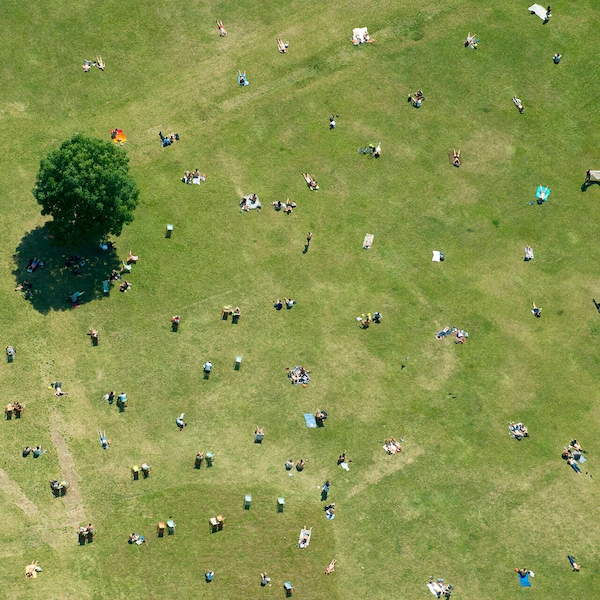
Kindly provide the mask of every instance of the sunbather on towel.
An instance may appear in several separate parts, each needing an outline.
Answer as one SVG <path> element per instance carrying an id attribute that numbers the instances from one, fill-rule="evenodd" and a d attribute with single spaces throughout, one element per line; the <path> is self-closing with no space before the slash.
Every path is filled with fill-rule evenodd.
<path id="1" fill-rule="evenodd" d="M 465 41 L 463 43 L 464 46 L 467 47 L 471 45 L 475 39 L 475 35 L 471 35 L 470 32 L 469 32 L 466 37 Z"/>
<path id="2" fill-rule="evenodd" d="M 216 21 L 219 29 L 219 33 L 221 37 L 223 37 L 227 36 L 227 32 L 223 25 L 222 20 L 218 20 Z"/>
<path id="3" fill-rule="evenodd" d="M 99 69 L 104 71 L 105 69 L 105 64 L 101 56 L 97 56 L 96 59 L 96 63 Z"/>
<path id="4" fill-rule="evenodd" d="M 284 43 L 282 39 L 277 39 L 278 49 L 279 52 L 282 53 L 286 53 L 287 51 L 287 45 Z"/>
<path id="5" fill-rule="evenodd" d="M 534 257 L 534 253 L 532 247 L 526 244 L 525 249 L 524 261 L 529 261 L 533 259 Z"/>
<path id="6" fill-rule="evenodd" d="M 303 173 L 303 176 L 309 188 L 314 191 L 319 189 L 318 183 L 316 181 L 312 176 L 307 173 Z"/>
<path id="7" fill-rule="evenodd" d="M 453 153 L 452 164 L 456 167 L 460 167 L 461 165 L 460 149 L 459 148 L 458 152 L 454 149 L 453 148 Z"/>

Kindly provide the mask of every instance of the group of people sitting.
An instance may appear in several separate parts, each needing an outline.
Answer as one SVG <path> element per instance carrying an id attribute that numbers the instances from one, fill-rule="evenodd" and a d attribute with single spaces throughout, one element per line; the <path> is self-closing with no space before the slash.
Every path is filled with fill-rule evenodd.
<path id="1" fill-rule="evenodd" d="M 422 90 L 418 90 L 417 92 L 408 95 L 408 102 L 412 103 L 412 104 L 415 108 L 419 108 L 424 100 L 425 99 Z"/>
<path id="2" fill-rule="evenodd" d="M 288 298 L 284 298 L 284 302 L 283 304 L 281 300 L 279 298 L 273 302 L 274 308 L 277 310 L 281 310 L 283 307 L 284 303 L 287 309 L 292 309 L 296 302 L 295 300 Z"/>
<path id="3" fill-rule="evenodd" d="M 299 459 L 295 464 L 297 472 L 301 472 L 304 468 L 307 462 L 307 461 L 303 459 Z M 294 466 L 294 463 L 292 459 L 288 459 L 285 464 L 285 468 L 287 471 L 291 471 Z"/>
<path id="4" fill-rule="evenodd" d="M 285 202 L 280 201 L 276 201 L 272 202 L 272 204 L 277 212 L 283 209 L 284 214 L 291 214 L 293 210 L 298 205 L 294 202 L 290 202 L 288 197 Z"/>
<path id="5" fill-rule="evenodd" d="M 577 441 L 576 439 L 572 439 L 568 447 L 564 448 L 562 453 L 562 457 L 573 469 L 576 473 L 581 474 L 581 469 L 578 463 L 582 464 L 587 461 L 583 455 L 585 452 Z"/>
<path id="6" fill-rule="evenodd" d="M 248 212 L 255 209 L 259 211 L 262 207 L 261 203 L 257 195 L 258 194 L 253 193 L 245 196 L 241 199 L 240 204 L 240 208 L 242 212 Z"/>
<path id="7" fill-rule="evenodd" d="M 533 259 L 534 259 L 534 252 L 531 246 L 527 245 L 526 244 L 524 251 L 524 261 L 529 261 Z"/>
<path id="8" fill-rule="evenodd" d="M 402 452 L 402 448 L 397 440 L 393 436 L 385 441 L 384 445 L 384 449 L 386 453 L 390 455 Z"/>
<path id="9" fill-rule="evenodd" d="M 89 72 L 93 66 L 97 66 L 100 70 L 105 71 L 105 64 L 101 56 L 97 55 L 95 61 L 84 60 L 82 67 L 85 72 Z"/>
<path id="10" fill-rule="evenodd" d="M 8 418 L 14 413 L 16 418 L 20 418 L 24 410 L 25 406 L 18 401 L 10 402 L 6 407 L 6 414 Z"/>
<path id="11" fill-rule="evenodd" d="M 289 42 L 285 42 L 284 43 L 282 39 L 277 38 L 278 50 L 281 53 L 286 53 L 289 46 Z"/>
<path id="12" fill-rule="evenodd" d="M 202 173 L 196 168 L 193 172 L 189 171 L 185 171 L 184 175 L 181 179 L 181 181 L 187 184 L 195 184 L 200 185 L 202 181 L 206 181 L 206 174 Z"/>
<path id="13" fill-rule="evenodd" d="M 69 483 L 63 480 L 61 482 L 55 479 L 50 481 L 51 489 L 54 495 L 65 495 L 67 490 L 69 486 Z"/>
<path id="14" fill-rule="evenodd" d="M 455 338 L 455 343 L 465 343 L 468 337 L 468 332 L 459 329 L 455 327 L 447 327 L 440 331 L 436 335 L 436 339 L 440 340 L 452 334 Z"/>
<path id="15" fill-rule="evenodd" d="M 140 545 L 146 541 L 145 537 L 140 535 L 136 533 L 132 533 L 129 537 L 128 542 L 130 544 L 134 544 Z"/>
<path id="16" fill-rule="evenodd" d="M 529 437 L 528 428 L 521 422 L 518 423 L 512 422 L 509 425 L 509 433 L 511 437 L 520 441 L 524 437 Z"/>
<path id="17" fill-rule="evenodd" d="M 305 386 L 310 380 L 308 373 L 311 371 L 307 371 L 303 366 L 296 366 L 294 369 L 286 368 L 288 372 L 288 376 L 291 380 L 292 384 L 301 384 Z"/>
<path id="18" fill-rule="evenodd" d="M 365 329 L 369 327 L 371 323 L 381 324 L 382 315 L 379 311 L 375 311 L 372 316 L 371 313 L 363 314 L 356 318 L 362 328 Z"/>
<path id="19" fill-rule="evenodd" d="M 307 173 L 303 173 L 303 176 L 309 188 L 313 191 L 319 190 L 319 186 L 317 182 L 311 175 Z"/>
<path id="20" fill-rule="evenodd" d="M 163 136 L 162 132 L 159 132 L 159 136 L 161 141 L 161 145 L 164 147 L 172 145 L 176 140 L 177 142 L 180 138 L 178 133 L 172 133 L 167 136 Z"/>
<path id="21" fill-rule="evenodd" d="M 438 598 L 442 598 L 449 599 L 451 596 L 454 587 L 450 584 L 445 584 L 443 579 L 437 579 L 437 581 L 430 577 L 430 582 L 426 585 L 434 595 Z"/>
<path id="22" fill-rule="evenodd" d="M 22 454 L 23 457 L 27 457 L 30 453 L 35 458 L 37 458 L 42 454 L 46 453 L 46 451 L 41 449 L 39 445 L 32 449 L 31 447 L 27 446 L 23 449 Z"/>

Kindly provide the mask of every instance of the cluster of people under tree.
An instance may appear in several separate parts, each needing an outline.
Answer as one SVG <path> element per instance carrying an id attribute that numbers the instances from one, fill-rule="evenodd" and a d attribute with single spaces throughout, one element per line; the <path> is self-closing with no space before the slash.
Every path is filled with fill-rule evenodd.
<path id="1" fill-rule="evenodd" d="M 581 474 L 581 469 L 578 465 L 584 463 L 588 460 L 583 455 L 585 452 L 575 438 L 573 439 L 568 446 L 563 449 L 562 457 L 573 469 L 577 474 Z"/>
<path id="2" fill-rule="evenodd" d="M 97 55 L 95 61 L 88 60 L 84 60 L 82 67 L 84 72 L 89 72 L 91 68 L 97 66 L 100 70 L 105 71 L 105 63 L 101 56 Z"/>
<path id="3" fill-rule="evenodd" d="M 280 200 L 272 202 L 272 204 L 275 208 L 276 211 L 280 211 L 283 209 L 284 214 L 290 214 L 294 211 L 292 210 L 298 206 L 295 202 L 289 200 L 287 197 L 285 202 L 279 201 Z"/>
<path id="4" fill-rule="evenodd" d="M 185 171 L 184 175 L 181 179 L 181 181 L 187 184 L 195 184 L 199 185 L 206 180 L 206 175 L 200 172 L 198 168 L 193 171 Z"/>
<path id="5" fill-rule="evenodd" d="M 162 146 L 165 147 L 172 145 L 174 142 L 179 140 L 180 138 L 179 134 L 175 133 L 172 133 L 167 136 L 163 136 L 162 132 L 159 132 L 160 141 Z"/>
<path id="6" fill-rule="evenodd" d="M 282 310 L 282 309 L 285 304 L 286 309 L 292 309 L 295 304 L 296 304 L 296 300 L 289 298 L 285 297 L 283 302 L 279 298 L 273 301 L 273 305 L 276 310 Z"/>
<path id="7" fill-rule="evenodd" d="M 525 437 L 529 437 L 529 434 L 527 426 L 521 422 L 516 423 L 512 421 L 509 425 L 509 433 L 512 438 L 519 440 L 519 441 Z"/>
<path id="8" fill-rule="evenodd" d="M 408 102 L 410 102 L 415 108 L 419 108 L 424 100 L 423 90 L 419 90 L 416 92 L 408 95 Z"/>
<path id="9" fill-rule="evenodd" d="M 376 311 L 372 314 L 371 313 L 363 314 L 356 318 L 359 323 L 361 328 L 365 329 L 369 327 L 371 323 L 379 324 L 381 323 L 382 315 L 380 312 Z"/>
<path id="10" fill-rule="evenodd" d="M 310 380 L 309 373 L 311 372 L 307 370 L 302 366 L 296 366 L 293 370 L 289 367 L 285 367 L 288 372 L 288 377 L 291 381 L 293 385 L 300 384 L 305 386 Z"/>

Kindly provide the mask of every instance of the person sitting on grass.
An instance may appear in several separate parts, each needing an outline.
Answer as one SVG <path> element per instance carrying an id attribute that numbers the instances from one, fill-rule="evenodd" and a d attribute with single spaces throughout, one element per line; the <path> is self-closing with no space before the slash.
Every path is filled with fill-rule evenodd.
<path id="1" fill-rule="evenodd" d="M 287 471 L 291 471 L 294 465 L 294 463 L 292 459 L 288 459 L 285 463 L 285 467 Z"/>
<path id="2" fill-rule="evenodd" d="M 381 323 L 382 315 L 380 312 L 376 311 L 373 315 L 373 322 L 377 324 L 379 324 Z"/>
<path id="3" fill-rule="evenodd" d="M 200 185 L 202 181 L 203 182 L 206 181 L 206 174 L 202 173 L 196 168 L 192 175 L 193 175 L 192 179 L 192 183 L 195 184 Z"/>
<path id="4" fill-rule="evenodd" d="M 32 449 L 28 446 L 23 449 L 22 454 L 23 457 L 27 457 L 32 451 Z"/>
<path id="5" fill-rule="evenodd" d="M 281 300 L 282 299 L 278 299 L 273 302 L 274 307 L 276 310 L 280 310 L 283 308 L 283 304 Z"/>
<path id="6" fill-rule="evenodd" d="M 192 184 L 193 176 L 192 178 L 192 174 L 189 170 L 184 172 L 184 176 L 181 179 L 181 181 L 187 184 Z"/>
<path id="7" fill-rule="evenodd" d="M 318 426 L 324 426 L 324 422 L 328 417 L 327 412 L 319 409 L 318 408 L 315 415 L 315 419 L 316 421 Z"/>
<path id="8" fill-rule="evenodd" d="M 227 32 L 223 25 L 222 19 L 221 21 L 220 19 L 216 21 L 218 26 L 220 36 L 223 37 L 227 36 Z"/>
<path id="9" fill-rule="evenodd" d="M 540 318 L 542 309 L 537 307 L 533 301 L 532 304 L 532 313 L 536 318 Z"/>
<path id="10" fill-rule="evenodd" d="M 214 571 L 211 569 L 209 569 L 205 575 L 205 580 L 208 584 L 209 583 L 213 580 L 214 576 Z"/>
<path id="11" fill-rule="evenodd" d="M 131 289 L 132 285 L 131 283 L 125 280 L 119 285 L 119 291 L 123 293 Z"/>
<path id="12" fill-rule="evenodd" d="M 309 188 L 314 191 L 318 190 L 319 188 L 317 181 L 309 174 L 307 173 L 303 173 L 303 176 Z"/>
<path id="13" fill-rule="evenodd" d="M 413 94 L 409 94 L 408 99 L 408 101 L 412 103 L 412 105 L 416 108 L 420 108 L 421 105 L 425 98 L 424 97 L 422 90 L 419 90 Z"/>
<path id="14" fill-rule="evenodd" d="M 46 452 L 44 449 L 43 451 L 39 445 L 37 445 L 33 450 L 32 452 L 33 458 L 37 458 L 42 455 L 40 454 L 45 454 Z"/>
<path id="15" fill-rule="evenodd" d="M 260 582 L 261 587 L 264 587 L 270 583 L 271 579 L 271 578 L 267 576 L 267 572 L 261 572 L 261 584 Z"/>
<path id="16" fill-rule="evenodd" d="M 288 310 L 293 308 L 293 307 L 296 303 L 296 301 L 292 299 L 288 298 L 285 298 L 284 300 L 286 307 Z"/>
<path id="17" fill-rule="evenodd" d="M 277 39 L 278 49 L 279 52 L 282 53 L 286 53 L 287 51 L 287 47 L 285 43 L 284 43 L 282 39 Z"/>
<path id="18" fill-rule="evenodd" d="M 509 432 L 512 437 L 520 441 L 524 437 L 529 437 L 528 428 L 521 422 L 517 423 L 511 422 L 509 425 Z"/>
<path id="19" fill-rule="evenodd" d="M 524 108 L 520 99 L 515 96 L 512 99 L 513 102 L 518 109 L 521 114 L 523 114 L 525 109 Z"/>
<path id="20" fill-rule="evenodd" d="M 99 335 L 98 331 L 93 328 L 90 328 L 87 334 L 88 335 L 90 336 L 91 340 L 94 345 L 97 345 L 99 341 Z"/>
<path id="21" fill-rule="evenodd" d="M 570 442 L 569 446 L 570 450 L 571 448 L 573 449 L 580 452 L 581 453 L 585 453 L 586 451 L 582 449 L 582 448 L 575 438 Z"/>
<path id="22" fill-rule="evenodd" d="M 286 214 L 291 214 L 293 210 L 297 206 L 295 202 L 291 202 L 290 203 L 289 198 L 287 198 L 283 212 Z"/>
<path id="23" fill-rule="evenodd" d="M 303 459 L 300 459 L 296 464 L 296 469 L 299 473 L 300 472 L 304 469 L 305 466 L 307 461 Z"/>
<path id="24" fill-rule="evenodd" d="M 280 211 L 284 206 L 284 202 L 283 204 L 280 200 L 272 202 L 272 204 L 275 208 L 276 211 Z"/>
<path id="25" fill-rule="evenodd" d="M 554 64 L 559 64 L 560 61 L 562 57 L 560 54 L 556 53 L 555 54 L 553 57 L 553 60 Z"/>
<path id="26" fill-rule="evenodd" d="M 460 148 L 458 152 L 454 149 L 453 148 L 453 153 L 452 162 L 453 166 L 457 167 L 457 168 L 461 166 Z"/>

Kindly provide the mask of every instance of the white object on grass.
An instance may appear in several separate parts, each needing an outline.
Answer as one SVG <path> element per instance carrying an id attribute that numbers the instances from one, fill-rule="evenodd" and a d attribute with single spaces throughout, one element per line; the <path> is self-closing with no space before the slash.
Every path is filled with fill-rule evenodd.
<path id="1" fill-rule="evenodd" d="M 544 21 L 548 20 L 547 19 L 547 10 L 543 7 L 540 5 L 536 3 L 529 7 L 528 9 L 530 12 L 535 14 Z"/>

